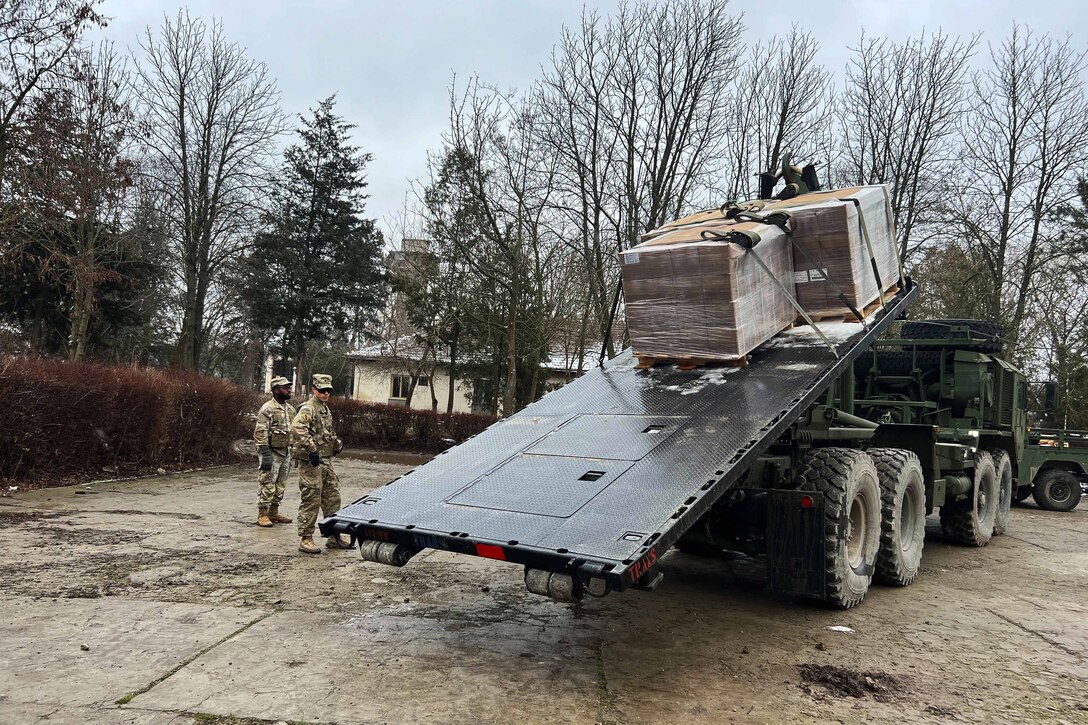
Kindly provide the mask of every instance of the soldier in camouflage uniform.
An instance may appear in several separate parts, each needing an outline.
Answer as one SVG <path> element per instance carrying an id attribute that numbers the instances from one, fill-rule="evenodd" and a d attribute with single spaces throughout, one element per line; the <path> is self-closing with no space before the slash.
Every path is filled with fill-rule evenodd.
<path id="1" fill-rule="evenodd" d="M 270 385 L 273 399 L 266 402 L 258 411 L 253 437 L 260 460 L 259 469 L 258 526 L 271 527 L 275 523 L 290 523 L 293 519 L 279 514 L 279 507 L 282 501 L 292 462 L 288 454 L 290 426 L 297 410 L 288 402 L 291 396 L 291 384 L 285 377 L 277 376 L 272 379 Z"/>
<path id="2" fill-rule="evenodd" d="M 339 510 L 341 503 L 338 478 L 332 467 L 332 457 L 342 449 L 342 443 L 335 434 L 331 412 L 326 403 L 332 391 L 332 377 L 326 374 L 314 374 L 312 381 L 312 396 L 300 406 L 292 422 L 292 444 L 291 453 L 299 468 L 299 482 L 301 497 L 298 519 L 299 551 L 317 555 L 322 551 L 313 541 L 312 535 L 320 511 L 323 516 L 328 516 Z M 345 535 L 328 537 L 326 544 L 327 548 L 350 548 L 350 540 Z"/>

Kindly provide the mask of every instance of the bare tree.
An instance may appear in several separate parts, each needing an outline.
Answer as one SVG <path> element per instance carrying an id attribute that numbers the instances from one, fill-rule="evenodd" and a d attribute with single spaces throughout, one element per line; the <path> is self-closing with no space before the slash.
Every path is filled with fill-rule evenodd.
<path id="1" fill-rule="evenodd" d="M 740 19 L 729 15 L 725 0 L 678 0 L 669 4 L 622 7 L 615 19 L 617 104 L 610 119 L 619 140 L 617 155 L 620 181 L 617 210 L 611 219 L 625 248 L 637 243 L 639 234 L 680 216 L 708 187 L 721 168 L 724 142 L 730 130 L 726 106 L 742 48 Z"/>
<path id="2" fill-rule="evenodd" d="M 853 184 L 890 184 L 892 192 L 891 206 L 898 233 L 900 256 L 905 262 L 927 239 L 922 233 L 926 224 L 942 218 L 954 175 L 958 142 L 968 89 L 968 62 L 976 50 L 978 35 L 965 39 L 923 34 L 900 45 L 885 38 L 862 37 L 847 68 L 845 89 L 841 101 L 842 162 L 840 172 L 843 182 Z"/>
<path id="3" fill-rule="evenodd" d="M 558 246 L 545 220 L 555 188 L 554 156 L 540 151 L 536 127 L 540 114 L 532 96 L 522 97 L 483 86 L 474 78 L 462 94 L 451 88 L 451 127 L 445 145 L 457 151 L 456 184 L 464 188 L 480 232 L 470 238 L 452 234 L 478 303 L 474 321 L 501 334 L 502 358 L 495 361 L 506 373 L 501 397 L 503 414 L 510 415 L 518 408 L 518 370 L 526 365 L 534 377 L 548 349 L 544 321 L 553 311 L 553 301 L 546 297 L 543 281 L 551 276 Z M 519 363 L 519 352 L 527 353 Z"/>
<path id="4" fill-rule="evenodd" d="M 746 199 L 758 197 L 757 174 L 762 171 L 773 171 L 779 168 L 785 151 L 792 151 L 795 160 L 825 164 L 831 153 L 828 142 L 833 116 L 834 95 L 831 73 L 815 61 L 820 46 L 812 35 L 794 26 L 786 38 L 775 37 L 766 44 L 758 43 L 745 53 L 747 61 L 737 76 L 729 98 L 730 129 L 726 139 L 727 168 L 723 170 L 725 183 L 717 185 L 726 199 Z"/>
<path id="5" fill-rule="evenodd" d="M 539 142 L 554 164 L 555 192 L 552 196 L 558 215 L 549 215 L 547 223 L 580 261 L 581 271 L 564 264 L 567 276 L 578 274 L 584 286 L 573 309 L 570 291 L 563 297 L 564 307 L 550 334 L 570 329 L 572 318 L 577 320 L 579 361 L 589 341 L 604 338 L 619 273 L 616 252 L 637 242 L 639 234 L 673 217 L 705 196 L 720 165 L 728 123 L 723 111 L 740 50 L 740 21 L 725 12 L 726 3 L 718 0 L 685 0 L 658 5 L 646 3 L 622 8 L 616 16 L 606 20 L 586 11 L 577 30 L 566 29 L 535 92 Z"/>
<path id="6" fill-rule="evenodd" d="M 273 140 L 286 128 L 275 84 L 264 65 L 246 57 L 242 47 L 227 40 L 219 22 L 208 25 L 182 11 L 173 19 L 166 18 L 157 36 L 149 27 L 141 41 L 144 58 L 137 62 L 134 88 L 146 125 L 148 151 L 153 159 L 150 172 L 169 195 L 168 209 L 182 299 L 180 332 L 175 355 L 175 365 L 194 370 L 200 367 L 206 301 L 215 271 L 226 260 L 238 254 L 248 238 L 269 180 Z"/>
<path id="7" fill-rule="evenodd" d="M 981 253 L 993 281 L 988 307 L 990 318 L 1003 321 L 1011 351 L 1016 356 L 1034 285 L 1044 268 L 1069 253 L 1056 239 L 1053 210 L 1074 200 L 1078 192 L 1076 175 L 1088 157 L 1088 101 L 1085 96 L 1084 72 L 1088 64 L 1088 54 L 1074 50 L 1068 38 L 1060 42 L 1015 26 L 1009 38 L 990 50 L 992 66 L 973 77 L 973 109 L 964 130 L 964 187 L 958 199 L 957 217 L 962 235 Z"/>
<path id="8" fill-rule="evenodd" d="M 609 312 L 610 293 L 618 274 L 616 238 L 608 233 L 608 214 L 615 214 L 617 133 L 609 119 L 616 101 L 616 48 L 619 38 L 612 28 L 606 27 L 595 13 L 584 12 L 578 30 L 564 28 L 560 43 L 552 55 L 551 64 L 536 89 L 541 117 L 539 127 L 541 146 L 554 156 L 556 171 L 556 204 L 569 227 L 560 236 L 580 260 L 585 273 L 579 328 L 579 348 L 584 349 L 589 339 L 603 336 Z"/>
<path id="9" fill-rule="evenodd" d="M 1080 428 L 1088 418 L 1083 411 L 1084 385 L 1088 355 L 1088 291 L 1082 283 L 1086 271 L 1083 259 L 1065 258 L 1051 265 L 1040 274 L 1032 295 L 1033 312 L 1025 322 L 1025 327 L 1030 325 L 1038 334 L 1032 335 L 1033 345 L 1021 345 L 1021 357 L 1041 362 L 1047 376 L 1057 384 L 1058 393 L 1057 408 L 1053 415 L 1057 423 L 1064 427 L 1071 424 Z"/>
<path id="10" fill-rule="evenodd" d="M 74 49 L 83 31 L 91 25 L 105 25 L 105 20 L 93 10 L 100 0 L 85 2 L 77 0 L 0 0 L 0 202 L 6 197 L 5 183 L 18 115 L 31 95 L 47 81 L 62 75 L 63 65 Z"/>

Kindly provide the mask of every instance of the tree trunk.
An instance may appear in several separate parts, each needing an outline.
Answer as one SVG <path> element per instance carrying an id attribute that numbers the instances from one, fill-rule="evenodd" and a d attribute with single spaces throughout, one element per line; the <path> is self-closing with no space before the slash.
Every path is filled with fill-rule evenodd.
<path id="1" fill-rule="evenodd" d="M 185 274 L 185 286 L 183 297 L 182 323 L 173 359 L 174 366 L 183 370 L 195 371 L 197 368 L 195 347 L 198 333 L 198 290 L 197 271 L 193 263 L 187 262 Z"/>
<path id="2" fill-rule="evenodd" d="M 435 360 L 435 363 L 430 370 L 429 378 L 429 384 L 428 388 L 431 395 L 431 411 L 437 413 L 438 411 L 438 400 L 435 391 L 435 373 L 438 369 L 437 360 Z"/>
<path id="3" fill-rule="evenodd" d="M 243 358 L 238 380 L 239 385 L 247 389 L 254 389 L 256 386 L 256 371 L 262 360 L 262 343 L 255 334 L 251 333 L 248 337 L 245 345 Z"/>
<path id="4" fill-rule="evenodd" d="M 306 359 L 306 341 L 299 336 L 296 337 L 295 348 L 296 361 L 295 368 L 295 386 L 299 394 L 306 398 L 310 386 L 307 384 L 305 376 L 305 366 L 308 362 Z"/>
<path id="5" fill-rule="evenodd" d="M 591 306 L 587 303 L 583 308 L 583 313 L 581 317 L 579 331 L 577 339 L 577 349 L 575 357 L 578 371 L 581 372 L 584 367 L 584 358 L 587 341 L 589 311 Z M 602 335 L 607 336 L 607 331 Z"/>
<path id="6" fill-rule="evenodd" d="M 9 145 L 8 134 L 6 128 L 0 128 L 0 201 L 5 200 L 5 195 L 4 191 L 6 182 L 6 176 L 8 160 L 8 153 Z"/>
<path id="7" fill-rule="evenodd" d="M 454 406 L 455 396 L 457 352 L 457 346 L 459 334 L 459 322 L 454 321 L 454 333 L 451 337 L 450 346 L 450 355 L 448 371 L 449 373 L 449 387 L 447 399 L 447 413 L 452 413 Z"/>
<path id="8" fill-rule="evenodd" d="M 32 356 L 41 356 L 43 352 L 44 322 L 44 314 L 42 301 L 39 296 L 32 304 L 33 312 L 30 325 L 29 346 L 29 351 Z"/>
<path id="9" fill-rule="evenodd" d="M 539 386 L 540 374 L 540 367 L 539 360 L 536 361 L 538 362 L 534 365 L 529 392 L 527 398 L 526 405 L 536 401 L 538 397 L 537 392 Z"/>
<path id="10" fill-rule="evenodd" d="M 494 356 L 494 360 L 491 379 L 490 410 L 493 415 L 497 415 L 499 410 L 499 406 L 500 388 L 499 384 L 502 365 L 502 357 L 496 349 Z"/>
<path id="11" fill-rule="evenodd" d="M 85 279 L 82 274 L 77 274 L 75 283 L 73 312 L 71 318 L 71 325 L 69 357 L 70 361 L 77 362 L 84 360 L 86 355 L 89 325 L 93 311 L 94 301 L 94 285 Z"/>
<path id="12" fill-rule="evenodd" d="M 516 318 L 512 304 L 506 326 L 505 344 L 506 370 L 506 382 L 502 410 L 503 417 L 507 417 L 513 414 L 517 410 L 516 392 L 517 374 L 516 355 Z"/>

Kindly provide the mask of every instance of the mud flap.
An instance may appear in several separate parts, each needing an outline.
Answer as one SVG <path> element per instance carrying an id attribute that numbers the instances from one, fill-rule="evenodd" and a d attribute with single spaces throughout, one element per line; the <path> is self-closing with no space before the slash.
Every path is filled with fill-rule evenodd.
<path id="1" fill-rule="evenodd" d="M 824 525 L 824 498 L 822 493 L 790 490 L 769 490 L 767 498 L 767 580 L 771 590 L 781 593 L 820 599 L 824 594 L 825 578 Z"/>

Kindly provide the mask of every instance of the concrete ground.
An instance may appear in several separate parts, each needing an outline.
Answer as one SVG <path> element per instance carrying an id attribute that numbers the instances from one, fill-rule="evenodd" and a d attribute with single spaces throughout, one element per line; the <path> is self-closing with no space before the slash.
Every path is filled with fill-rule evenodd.
<path id="1" fill-rule="evenodd" d="M 1007 534 L 980 551 L 950 547 L 930 521 L 921 576 L 909 589 L 874 588 L 860 607 L 843 613 L 802 605 L 765 591 L 754 564 L 671 553 L 662 560 L 665 582 L 656 592 L 629 592 L 567 606 L 526 593 L 515 565 L 427 551 L 400 570 L 362 562 L 354 551 L 299 554 L 293 525 L 256 528 L 254 471 L 226 469 L 38 491 L 0 499 L 0 723 L 243 723 L 289 721 L 332 723 L 600 722 L 769 723 L 877 722 L 1088 723 L 1088 506 L 1066 515 L 1016 507 Z M 407 469 L 404 465 L 347 459 L 339 464 L 346 503 Z M 292 484 L 284 506 L 293 516 L 299 495 Z"/>

